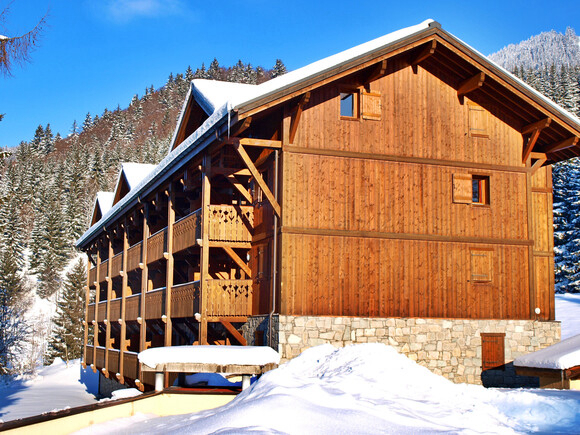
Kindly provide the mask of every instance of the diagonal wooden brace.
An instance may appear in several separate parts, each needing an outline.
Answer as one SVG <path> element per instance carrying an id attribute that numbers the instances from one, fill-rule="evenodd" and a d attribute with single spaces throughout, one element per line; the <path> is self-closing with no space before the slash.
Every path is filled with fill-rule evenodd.
<path id="1" fill-rule="evenodd" d="M 271 205 L 278 218 L 281 218 L 281 208 L 277 201 L 252 161 L 244 148 L 241 143 L 233 143 L 233 145 L 242 160 L 259 186 L 262 190 L 268 201 Z"/>

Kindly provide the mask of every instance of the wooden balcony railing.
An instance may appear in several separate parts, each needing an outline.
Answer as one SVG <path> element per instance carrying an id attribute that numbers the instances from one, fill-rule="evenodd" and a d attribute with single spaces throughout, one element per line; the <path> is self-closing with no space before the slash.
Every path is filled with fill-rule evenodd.
<path id="1" fill-rule="evenodd" d="M 139 264 L 141 263 L 142 255 L 142 242 L 139 242 L 129 248 L 127 252 L 127 272 L 132 271 L 139 268 Z"/>
<path id="2" fill-rule="evenodd" d="M 252 206 L 223 205 L 211 205 L 209 215 L 209 240 L 214 241 L 237 242 L 251 242 L 253 231 L 253 219 L 254 215 Z"/>
<path id="3" fill-rule="evenodd" d="M 99 272 L 98 281 L 102 283 L 103 282 L 104 282 L 107 276 L 108 270 L 108 260 L 104 260 L 100 265 L 99 268 Z"/>
<path id="4" fill-rule="evenodd" d="M 111 263 L 111 278 L 114 278 L 119 276 L 123 268 L 123 253 L 121 252 L 113 256 Z"/>
<path id="5" fill-rule="evenodd" d="M 102 301 L 104 302 L 100 302 L 98 306 L 98 321 L 101 322 L 107 317 L 106 314 L 106 301 Z"/>
<path id="6" fill-rule="evenodd" d="M 195 281 L 179 285 L 172 287 L 172 297 L 171 316 L 175 318 L 184 317 L 193 317 L 196 313 L 200 311 L 199 305 L 200 301 L 200 285 L 199 281 Z"/>
<path id="7" fill-rule="evenodd" d="M 167 228 L 164 228 L 156 233 L 149 237 L 147 244 L 147 256 L 148 262 L 152 262 L 157 261 L 163 258 L 164 251 L 166 253 L 167 239 Z"/>
<path id="8" fill-rule="evenodd" d="M 252 242 L 254 214 L 252 206 L 222 205 L 210 205 L 209 210 L 209 240 L 224 242 Z M 201 228 L 201 208 L 177 221 L 174 226 L 173 233 L 173 252 L 176 253 L 196 245 L 198 240 L 202 239 Z M 147 245 L 147 256 L 149 264 L 162 259 L 167 249 L 167 228 L 164 228 L 149 237 Z M 138 242 L 129 248 L 127 252 L 127 272 L 138 269 L 142 260 L 142 242 Z M 123 257 L 122 252 L 113 257 L 111 261 L 111 278 L 119 277 L 123 264 Z M 98 281 L 104 282 L 108 272 L 108 260 L 103 260 L 100 265 Z M 89 280 L 91 284 L 97 281 L 96 266 L 89 270 Z"/>
<path id="9" fill-rule="evenodd" d="M 138 377 L 139 364 L 138 357 L 138 353 L 134 352 L 126 351 L 123 352 L 124 364 L 124 371 L 123 376 L 133 379 L 137 379 Z M 88 366 L 94 363 L 99 370 L 104 368 L 105 351 L 104 347 L 97 347 L 97 356 L 96 363 L 93 359 L 94 346 L 87 345 L 86 360 L 84 361 Z M 121 351 L 114 349 L 109 349 L 109 364 L 108 371 L 113 376 L 119 372 L 120 365 Z"/>
<path id="10" fill-rule="evenodd" d="M 208 315 L 213 317 L 222 316 L 248 316 L 252 314 L 252 279 L 246 280 L 208 280 L 208 289 L 209 293 L 207 298 L 208 304 L 207 311 Z"/>
<path id="11" fill-rule="evenodd" d="M 89 324 L 95 319 L 95 307 L 94 302 L 93 304 L 89 304 L 87 314 L 86 322 Z"/>
<path id="12" fill-rule="evenodd" d="M 208 280 L 208 307 L 207 312 L 209 317 L 229 317 L 240 316 L 244 317 L 252 315 L 252 279 L 247 280 Z M 200 282 L 196 281 L 174 286 L 172 290 L 172 302 L 171 317 L 176 318 L 194 317 L 195 313 L 200 312 Z M 145 319 L 161 319 L 165 312 L 165 288 L 160 288 L 146 293 L 146 308 Z M 140 313 L 140 293 L 126 297 L 125 321 L 136 321 Z M 110 321 L 114 322 L 121 318 L 121 298 L 110 300 Z M 101 323 L 106 316 L 106 302 L 99 302 L 99 319 Z M 94 304 L 90 304 L 88 321 L 93 321 Z"/>
<path id="13" fill-rule="evenodd" d="M 199 209 L 194 212 L 184 217 L 175 223 L 173 228 L 173 248 L 174 252 L 178 252 L 195 245 L 197 240 L 201 238 L 201 209 Z"/>
<path id="14" fill-rule="evenodd" d="M 133 321 L 138 319 L 139 315 L 140 300 L 141 294 L 136 294 L 126 297 L 126 301 L 125 320 L 129 321 Z"/>
<path id="15" fill-rule="evenodd" d="M 115 299 L 110 300 L 110 313 L 109 315 L 111 322 L 115 322 L 119 319 L 121 318 L 121 301 L 120 297 Z"/>
<path id="16" fill-rule="evenodd" d="M 99 368 L 103 368 L 105 365 L 105 348 L 100 346 L 96 348 L 96 359 L 93 363 Z"/>
<path id="17" fill-rule="evenodd" d="M 120 356 L 121 352 L 119 350 L 115 349 L 109 348 L 108 357 L 108 370 L 112 377 L 114 378 L 115 374 L 120 372 Z"/>
<path id="18" fill-rule="evenodd" d="M 95 283 L 97 279 L 96 272 L 96 268 L 94 265 L 89 271 L 89 282 L 91 286 Z"/>

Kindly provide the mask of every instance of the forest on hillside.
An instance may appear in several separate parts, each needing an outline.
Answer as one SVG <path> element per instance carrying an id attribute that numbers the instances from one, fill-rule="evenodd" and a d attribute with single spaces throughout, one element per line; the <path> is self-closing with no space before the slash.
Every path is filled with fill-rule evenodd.
<path id="1" fill-rule="evenodd" d="M 140 96 L 135 94 L 127 108 L 105 109 L 102 114 L 87 114 L 82 122 L 73 121 L 70 131 L 65 136 L 52 131 L 50 124 L 38 126 L 31 141 L 21 143 L 13 152 L 0 160 L 0 373 L 21 372 L 32 369 L 39 360 L 49 364 L 57 356 L 68 359 L 79 357 L 86 279 L 86 266 L 73 244 L 87 228 L 97 191 L 110 191 L 114 189 L 121 163 L 130 162 L 157 164 L 166 154 L 181 109 L 192 79 L 201 78 L 253 84 L 260 83 L 287 72 L 281 59 L 270 69 L 244 64 L 241 60 L 234 66 L 223 68 L 215 58 L 207 68 L 203 64 L 194 72 L 189 66 L 184 73 L 170 74 L 165 85 L 158 89 L 151 86 Z M 56 305 L 56 313 L 25 312 L 31 307 L 39 305 L 39 301 L 49 301 L 48 307 Z"/>

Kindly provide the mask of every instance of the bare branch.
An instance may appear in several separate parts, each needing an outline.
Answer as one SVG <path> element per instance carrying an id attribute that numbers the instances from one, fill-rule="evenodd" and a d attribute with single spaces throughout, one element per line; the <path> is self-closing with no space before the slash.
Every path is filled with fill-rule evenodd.
<path id="1" fill-rule="evenodd" d="M 47 13 L 39 21 L 33 29 L 21 36 L 11 37 L 0 35 L 0 72 L 5 76 L 10 76 L 13 65 L 22 65 L 30 60 L 30 54 L 38 44 L 39 38 L 47 23 Z M 0 14 L 0 22 L 4 22 L 8 8 L 5 8 Z"/>

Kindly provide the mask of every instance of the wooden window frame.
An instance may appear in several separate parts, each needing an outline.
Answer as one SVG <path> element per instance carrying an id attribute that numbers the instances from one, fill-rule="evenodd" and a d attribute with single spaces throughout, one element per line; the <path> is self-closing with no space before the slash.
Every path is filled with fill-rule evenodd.
<path id="1" fill-rule="evenodd" d="M 472 174 L 472 204 L 477 205 L 490 205 L 490 179 L 489 175 Z M 476 188 L 477 190 L 477 197 L 476 194 Z"/>
<path id="2" fill-rule="evenodd" d="M 347 88 L 340 88 L 339 91 L 339 99 L 338 101 L 339 107 L 338 107 L 340 119 L 343 120 L 360 120 L 361 109 L 360 106 L 360 101 L 361 97 L 359 89 Z M 353 95 L 353 116 L 343 115 L 342 111 L 342 107 L 343 95 Z"/>
<path id="3" fill-rule="evenodd" d="M 481 341 L 481 353 L 482 371 L 489 370 L 505 370 L 505 333 L 484 333 L 480 333 Z"/>
<path id="4" fill-rule="evenodd" d="M 452 173 L 452 202 L 459 204 L 469 204 L 475 206 L 489 207 L 491 202 L 490 185 L 491 175 L 484 174 L 460 173 Z M 477 187 L 477 198 L 474 194 L 476 185 Z M 477 181 L 477 185 L 473 183 Z"/>

